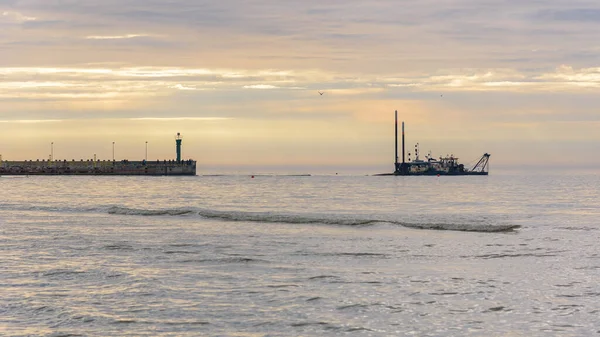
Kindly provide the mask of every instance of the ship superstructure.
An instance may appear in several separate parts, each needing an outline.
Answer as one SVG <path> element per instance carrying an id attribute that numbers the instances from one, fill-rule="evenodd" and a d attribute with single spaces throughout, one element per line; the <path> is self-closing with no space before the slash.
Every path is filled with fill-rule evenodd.
<path id="1" fill-rule="evenodd" d="M 414 154 L 414 158 L 411 162 L 411 153 L 408 153 L 408 161 L 406 161 L 404 121 L 402 124 L 402 162 L 399 162 L 398 151 L 398 115 L 396 110 L 395 113 L 395 169 L 393 175 L 407 176 L 414 175 L 488 175 L 489 167 L 489 160 L 490 154 L 485 153 L 472 168 L 467 168 L 458 162 L 458 158 L 453 155 L 449 155 L 437 158 L 433 158 L 430 153 L 425 156 L 425 160 L 420 159 L 420 151 L 418 142 L 415 146 Z"/>
<path id="2" fill-rule="evenodd" d="M 0 156 L 0 175 L 138 175 L 169 176 L 196 175 L 196 161 L 191 159 L 185 160 L 181 160 L 181 148 L 182 138 L 180 133 L 177 133 L 176 140 L 176 159 L 166 160 L 147 161 L 146 159 L 139 161 L 122 160 L 118 161 L 112 160 L 98 160 L 94 154 L 94 159 L 81 160 L 55 160 L 52 155 L 46 160 L 3 161 Z"/>

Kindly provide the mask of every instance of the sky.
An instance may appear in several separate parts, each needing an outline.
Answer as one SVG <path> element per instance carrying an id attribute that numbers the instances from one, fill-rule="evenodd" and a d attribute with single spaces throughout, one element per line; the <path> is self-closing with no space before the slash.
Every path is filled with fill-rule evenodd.
<path id="1" fill-rule="evenodd" d="M 340 170 L 355 168 L 392 171 L 394 156 L 394 110 L 406 124 L 407 148 L 419 143 L 422 154 L 458 156 L 465 165 L 475 162 L 485 152 L 491 153 L 491 167 L 600 165 L 597 154 L 600 147 L 600 3 L 596 1 L 520 0 L 333 0 L 325 1 L 221 0 L 0 0 L 0 152 L 4 160 L 47 159 L 52 151 L 56 159 L 112 159 L 113 144 L 116 159 L 142 160 L 147 154 L 150 160 L 175 158 L 175 133 L 183 134 L 183 157 L 197 160 L 199 174 L 205 170 L 283 167 L 300 172 L 315 166 Z"/>

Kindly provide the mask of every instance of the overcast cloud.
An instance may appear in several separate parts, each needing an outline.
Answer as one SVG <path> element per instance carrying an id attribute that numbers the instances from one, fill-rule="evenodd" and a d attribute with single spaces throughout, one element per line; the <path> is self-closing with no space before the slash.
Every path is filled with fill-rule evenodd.
<path id="1" fill-rule="evenodd" d="M 342 121 L 357 143 L 341 162 L 388 161 L 389 141 L 381 135 L 387 133 L 396 108 L 432 147 L 445 147 L 444 137 L 452 137 L 469 157 L 495 148 L 500 164 L 521 161 L 532 155 L 523 145 L 536 141 L 536 149 L 548 149 L 540 159 L 555 163 L 551 150 L 557 141 L 574 142 L 586 152 L 598 145 L 600 68 L 598 37 L 600 33 L 600 3 L 594 1 L 434 0 L 404 1 L 379 0 L 285 1 L 249 0 L 242 1 L 142 0 L 118 1 L 0 0 L 0 132 L 0 153 L 10 157 L 24 157 L 38 152 L 11 148 L 11 141 L 21 136 L 32 150 L 50 138 L 77 137 L 79 125 L 93 120 L 110 122 L 89 143 L 106 141 L 143 120 L 146 132 L 165 128 L 165 117 L 172 128 L 188 126 L 188 133 L 201 133 L 209 122 L 212 145 L 230 150 L 231 134 L 222 131 L 246 120 L 262 127 L 295 128 L 297 121 L 324 134 L 316 142 L 298 136 L 297 144 L 290 140 L 289 146 L 309 158 L 310 149 L 328 142 L 337 152 L 345 142 L 336 131 L 327 131 L 328 126 Z M 237 135 L 250 143 L 259 136 L 243 127 Z M 61 135 L 52 136 L 51 128 L 66 121 L 75 127 L 61 129 Z M 13 125 L 28 131 L 19 136 Z M 273 152 L 267 162 L 278 163 Z M 276 143 L 285 135 L 273 134 Z M 565 162 L 582 154 L 576 151 Z M 306 162 L 318 163 L 322 156 Z"/>

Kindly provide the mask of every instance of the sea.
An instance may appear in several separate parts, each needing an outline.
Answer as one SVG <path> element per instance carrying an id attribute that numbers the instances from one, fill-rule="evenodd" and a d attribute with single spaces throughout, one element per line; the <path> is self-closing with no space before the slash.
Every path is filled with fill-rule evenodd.
<path id="1" fill-rule="evenodd" d="M 569 173 L 526 170 L 520 172 L 492 172 L 489 176 L 421 177 L 376 176 L 356 174 L 314 174 L 310 175 L 262 174 L 201 175 L 190 177 L 110 177 L 52 176 L 0 177 L 0 336 L 476 336 L 600 336 L 600 171 Z"/>

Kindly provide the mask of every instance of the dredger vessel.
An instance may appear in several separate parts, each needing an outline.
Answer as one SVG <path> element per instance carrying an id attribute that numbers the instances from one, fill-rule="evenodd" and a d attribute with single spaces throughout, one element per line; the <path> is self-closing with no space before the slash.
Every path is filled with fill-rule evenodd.
<path id="1" fill-rule="evenodd" d="M 431 175 L 429 176 L 446 175 L 450 175 L 454 176 L 461 175 L 488 175 L 489 167 L 489 160 L 490 154 L 485 153 L 472 168 L 467 168 L 458 162 L 458 158 L 453 155 L 448 155 L 444 157 L 434 158 L 429 154 L 425 156 L 425 160 L 420 159 L 420 153 L 419 144 L 415 144 L 414 158 L 411 162 L 411 153 L 408 153 L 408 161 L 406 161 L 404 122 L 402 122 L 402 162 L 399 162 L 398 151 L 398 114 L 395 110 L 395 152 L 394 173 L 380 174 L 381 175 L 412 176 Z"/>

